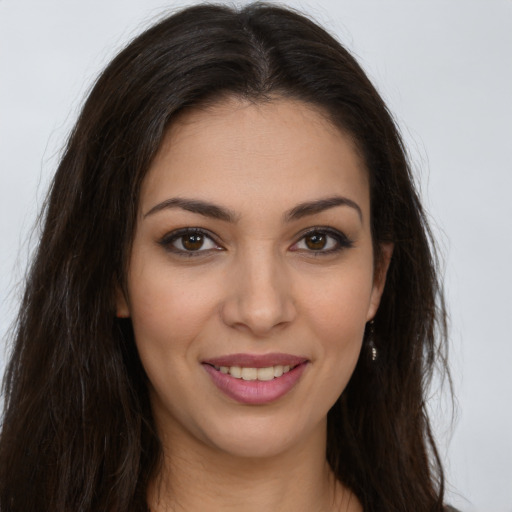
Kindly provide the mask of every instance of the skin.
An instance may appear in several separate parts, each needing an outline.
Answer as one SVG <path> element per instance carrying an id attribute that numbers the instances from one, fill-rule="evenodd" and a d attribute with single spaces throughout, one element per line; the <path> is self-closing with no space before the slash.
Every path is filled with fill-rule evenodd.
<path id="1" fill-rule="evenodd" d="M 132 319 L 138 351 L 150 381 L 151 404 L 164 451 L 164 461 L 150 488 L 148 499 L 153 511 L 176 510 L 241 510 L 301 511 L 362 510 L 356 498 L 334 479 L 325 460 L 327 412 L 346 387 L 359 356 L 366 322 L 372 319 L 378 307 L 392 248 L 383 246 L 383 263 L 375 266 L 370 229 L 370 204 L 367 171 L 350 138 L 332 125 L 316 109 L 299 102 L 278 98 L 260 105 L 232 99 L 182 115 L 170 128 L 143 184 L 140 199 L 140 209 L 127 278 L 127 296 L 118 293 L 117 313 Z M 236 353 L 266 354 L 274 351 L 307 357 L 308 365 L 295 387 L 280 399 L 265 405 L 242 405 L 218 390 L 201 363 L 205 359 Z M 177 198 L 206 201 L 231 212 L 231 221 L 161 203 Z M 340 204 L 290 220 L 287 216 L 298 205 L 334 197 L 347 198 L 351 204 Z M 182 239 L 168 234 L 183 228 L 202 228 L 210 234 L 199 250 L 187 252 Z M 303 233 L 312 227 L 322 237 L 322 226 L 325 246 Z M 341 234 L 342 243 L 325 231 L 326 227 Z"/>

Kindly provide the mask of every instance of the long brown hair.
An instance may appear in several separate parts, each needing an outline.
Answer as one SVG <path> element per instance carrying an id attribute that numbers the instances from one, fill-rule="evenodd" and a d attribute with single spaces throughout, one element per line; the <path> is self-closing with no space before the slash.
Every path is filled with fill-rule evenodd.
<path id="1" fill-rule="evenodd" d="M 130 321 L 115 319 L 114 289 L 123 285 L 134 229 L 140 186 L 169 124 L 183 110 L 230 95 L 266 102 L 277 96 L 295 98 L 313 105 L 353 138 L 365 161 L 370 180 L 372 234 L 377 255 L 380 242 L 394 242 L 394 252 L 381 305 L 374 322 L 372 340 L 379 354 L 376 361 L 368 357 L 365 346 L 349 385 L 328 414 L 327 458 L 338 478 L 353 490 L 367 511 L 442 511 L 443 476 L 427 415 L 425 392 L 436 362 L 444 363 L 445 313 L 430 232 L 414 185 L 402 140 L 386 106 L 356 61 L 337 41 L 309 19 L 293 11 L 266 4 L 254 4 L 240 10 L 216 5 L 198 5 L 167 17 L 131 42 L 101 74 L 90 94 L 69 139 L 44 207 L 40 242 L 28 276 L 4 383 L 5 408 L 0 441 L 0 511 L 46 510 L 76 512 L 146 510 L 146 488 L 162 454 L 148 401 L 147 380 L 136 350 Z"/>

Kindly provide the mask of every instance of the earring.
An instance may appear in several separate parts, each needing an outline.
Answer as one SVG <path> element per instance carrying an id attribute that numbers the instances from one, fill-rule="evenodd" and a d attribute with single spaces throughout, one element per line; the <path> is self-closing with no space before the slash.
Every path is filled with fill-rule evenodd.
<path id="1" fill-rule="evenodd" d="M 369 354 L 372 362 L 376 361 L 378 357 L 378 352 L 374 342 L 374 322 L 372 319 L 368 324 L 367 347 L 368 345 Z"/>

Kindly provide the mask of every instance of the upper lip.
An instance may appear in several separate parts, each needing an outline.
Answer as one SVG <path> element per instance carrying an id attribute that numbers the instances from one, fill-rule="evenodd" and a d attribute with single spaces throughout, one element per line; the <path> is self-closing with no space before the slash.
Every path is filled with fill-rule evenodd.
<path id="1" fill-rule="evenodd" d="M 280 365 L 285 366 L 296 366 L 309 360 L 305 357 L 282 353 L 256 354 L 238 353 L 205 359 L 201 362 L 204 364 L 208 364 L 219 367 L 222 366 L 229 367 L 236 366 L 243 367 L 262 368 Z"/>

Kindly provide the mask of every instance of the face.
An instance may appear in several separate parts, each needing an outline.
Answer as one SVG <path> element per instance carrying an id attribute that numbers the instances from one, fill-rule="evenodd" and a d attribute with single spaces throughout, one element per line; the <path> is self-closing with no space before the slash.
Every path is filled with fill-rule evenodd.
<path id="1" fill-rule="evenodd" d="M 194 440 L 214 450 L 241 456 L 269 456 L 279 454 L 325 432 L 326 414 L 345 388 L 360 354 L 365 325 L 375 314 L 383 288 L 385 272 L 374 272 L 367 172 L 351 140 L 306 104 L 277 98 L 266 104 L 251 104 L 233 100 L 184 115 L 170 128 L 141 188 L 139 215 L 127 277 L 127 296 L 118 295 L 118 316 L 131 316 L 139 355 L 149 378 L 151 402 L 157 426 L 163 438 Z"/>

